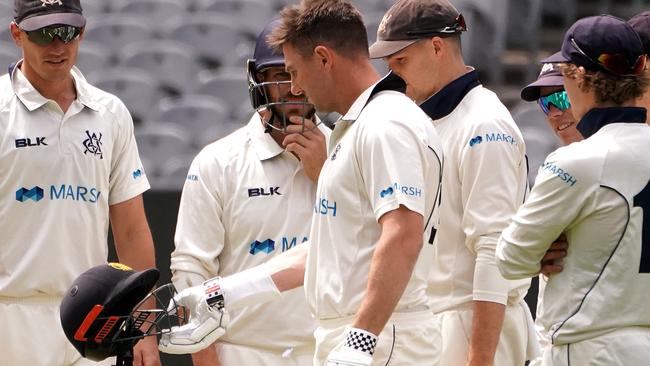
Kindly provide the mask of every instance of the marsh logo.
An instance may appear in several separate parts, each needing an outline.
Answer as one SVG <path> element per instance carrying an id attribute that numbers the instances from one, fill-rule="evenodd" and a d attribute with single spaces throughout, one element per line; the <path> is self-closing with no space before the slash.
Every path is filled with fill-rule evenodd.
<path id="1" fill-rule="evenodd" d="M 470 139 L 469 142 L 469 146 L 472 147 L 476 145 L 480 144 L 484 141 L 483 140 L 482 136 L 477 136 L 475 137 Z"/>
<path id="2" fill-rule="evenodd" d="M 143 170 L 139 168 L 132 172 L 133 179 L 137 179 L 143 176 L 144 175 Z"/>
<path id="3" fill-rule="evenodd" d="M 250 244 L 250 248 L 249 252 L 252 256 L 260 252 L 264 252 L 264 253 L 268 254 L 275 250 L 275 241 L 271 239 L 267 239 L 263 241 L 256 240 Z"/>
<path id="4" fill-rule="evenodd" d="M 383 198 L 387 196 L 392 195 L 394 192 L 394 190 L 392 186 L 386 189 L 381 191 L 380 193 L 380 197 Z"/>
<path id="5" fill-rule="evenodd" d="M 577 179 L 569 172 L 564 170 L 563 168 L 559 167 L 554 164 L 549 162 L 545 162 L 541 167 L 541 169 L 549 172 L 556 176 L 563 182 L 572 187 L 577 183 Z"/>
<path id="6" fill-rule="evenodd" d="M 28 200 L 32 200 L 36 202 L 40 201 L 44 196 L 44 192 L 42 188 L 38 186 L 35 186 L 30 189 L 25 189 L 27 188 L 22 187 L 16 191 L 15 196 L 16 200 L 20 202 L 24 202 Z"/>
<path id="7" fill-rule="evenodd" d="M 83 154 L 87 154 L 89 153 L 100 159 L 103 159 L 103 155 L 101 147 L 102 145 L 102 134 L 100 131 L 99 136 L 95 133 L 91 133 L 90 131 L 86 130 L 87 139 L 83 140 L 83 145 L 85 149 Z"/>
<path id="8" fill-rule="evenodd" d="M 50 200 L 68 200 L 85 202 L 92 203 L 97 203 L 101 193 L 99 190 L 93 187 L 90 188 L 82 186 L 76 186 L 64 184 L 59 185 L 52 185 L 50 188 Z"/>

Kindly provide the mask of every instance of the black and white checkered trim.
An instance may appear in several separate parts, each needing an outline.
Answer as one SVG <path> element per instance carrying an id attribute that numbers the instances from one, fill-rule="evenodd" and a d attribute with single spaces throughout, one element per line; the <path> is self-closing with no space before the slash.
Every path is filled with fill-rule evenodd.
<path id="1" fill-rule="evenodd" d="M 205 298 L 208 305 L 213 308 L 220 310 L 224 308 L 224 300 L 223 291 L 221 287 L 221 277 L 217 277 L 210 279 L 203 282 L 203 286 L 205 293 Z"/>
<path id="2" fill-rule="evenodd" d="M 376 347 L 378 338 L 373 334 L 362 329 L 354 328 L 350 328 L 347 335 L 345 345 L 356 350 L 364 352 L 372 356 Z"/>

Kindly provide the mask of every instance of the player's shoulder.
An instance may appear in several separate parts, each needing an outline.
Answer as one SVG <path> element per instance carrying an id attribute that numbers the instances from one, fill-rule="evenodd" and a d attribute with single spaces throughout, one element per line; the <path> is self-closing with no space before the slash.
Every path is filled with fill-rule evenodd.
<path id="1" fill-rule="evenodd" d="M 431 120 L 419 106 L 404 94 L 398 91 L 390 90 L 386 90 L 380 92 L 370 100 L 364 111 L 363 118 L 359 118 L 367 127 L 376 130 L 390 130 L 398 126 L 403 126 L 404 128 L 411 129 L 433 128 Z"/>
<path id="2" fill-rule="evenodd" d="M 540 168 L 540 175 L 545 175 L 554 179 L 558 179 L 572 187 L 580 187 L 585 188 L 599 185 L 603 173 L 603 169 L 607 154 L 607 149 L 595 140 L 584 140 L 559 148 L 550 154 L 548 156 Z"/>
<path id="3" fill-rule="evenodd" d="M 463 121 L 462 125 L 468 130 L 476 132 L 488 132 L 492 130 L 496 130 L 513 133 L 520 136 L 521 134 L 509 111 L 494 92 L 480 85 L 470 91 L 461 102 L 455 111 Z"/>
<path id="4" fill-rule="evenodd" d="M 13 91 L 9 74 L 5 73 L 4 75 L 0 76 L 0 111 L 5 110 L 8 106 L 11 100 L 15 95 Z"/>

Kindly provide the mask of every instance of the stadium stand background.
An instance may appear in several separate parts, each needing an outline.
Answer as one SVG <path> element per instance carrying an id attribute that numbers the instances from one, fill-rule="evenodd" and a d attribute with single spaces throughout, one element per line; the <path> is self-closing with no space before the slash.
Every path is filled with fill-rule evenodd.
<path id="1" fill-rule="evenodd" d="M 117 95 L 127 104 L 134 118 L 136 136 L 144 166 L 153 189 L 145 194 L 145 206 L 156 244 L 158 266 L 163 274 L 161 283 L 169 281 L 169 256 L 173 248 L 173 237 L 180 194 L 191 159 L 205 145 L 244 125 L 252 113 L 247 92 L 245 61 L 251 55 L 256 34 L 285 5 L 296 1 L 280 0 L 81 0 L 88 21 L 85 37 L 79 50 L 78 66 L 90 82 Z M 495 91 L 510 110 L 525 136 L 531 168 L 530 179 L 534 179 L 537 169 L 548 153 L 559 146 L 536 103 L 524 103 L 519 100 L 519 90 L 535 78 L 540 67 L 536 61 L 559 49 L 564 31 L 576 18 L 608 12 L 626 19 L 650 7 L 650 0 L 451 0 L 465 16 L 470 30 L 463 36 L 463 48 L 468 64 L 478 67 L 483 84 Z M 20 58 L 20 51 L 12 42 L 8 25 L 13 17 L 13 0 L 0 0 L 0 47 L 0 70 L 6 70 L 8 65 Z M 364 14 L 370 43 L 374 41 L 381 18 L 393 0 L 352 0 Z M 176 366 L 191 365 L 189 357 L 163 355 L 163 365 Z M 534 286 L 526 299 L 533 310 L 537 300 Z M 387 71 L 382 60 L 372 62 L 382 74 Z M 322 116 L 328 123 L 336 119 L 335 115 Z"/>

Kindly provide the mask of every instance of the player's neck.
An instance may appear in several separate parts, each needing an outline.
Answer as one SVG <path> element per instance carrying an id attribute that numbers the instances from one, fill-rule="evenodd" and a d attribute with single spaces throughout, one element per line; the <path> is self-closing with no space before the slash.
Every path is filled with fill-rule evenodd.
<path id="1" fill-rule="evenodd" d="M 368 88 L 380 80 L 380 76 L 368 60 L 363 60 L 362 62 L 354 61 L 339 73 L 339 83 L 342 87 L 335 92 L 338 94 L 338 100 L 337 107 L 335 111 L 342 115 L 345 115 L 359 96 Z M 355 70 L 351 73 L 349 70 Z"/>
<path id="2" fill-rule="evenodd" d="M 21 70 L 27 79 L 36 90 L 45 98 L 55 101 L 63 111 L 65 113 L 69 107 L 76 98 L 76 90 L 72 76 L 70 75 L 64 79 L 60 80 L 47 80 L 42 78 L 35 72 L 28 67 L 24 67 L 23 63 Z"/>

